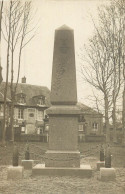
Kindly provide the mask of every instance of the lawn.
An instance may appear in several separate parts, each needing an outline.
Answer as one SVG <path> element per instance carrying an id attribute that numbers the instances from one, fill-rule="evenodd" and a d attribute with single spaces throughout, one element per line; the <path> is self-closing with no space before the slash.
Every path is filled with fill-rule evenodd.
<path id="1" fill-rule="evenodd" d="M 77 177 L 52 177 L 44 176 L 32 177 L 31 171 L 24 171 L 24 178 L 21 180 L 11 181 L 13 180 L 7 180 L 7 167 L 12 164 L 12 153 L 13 147 L 11 144 L 7 144 L 7 147 L 0 147 L 0 194 L 5 194 L 3 193 L 12 194 L 64 194 L 62 193 L 71 194 L 69 193 L 76 194 L 103 194 L 124 194 L 125 192 L 125 148 L 120 146 L 115 146 L 111 145 L 112 159 L 112 165 L 116 170 L 116 181 L 103 182 L 98 180 L 99 176 L 99 172 L 96 171 L 96 163 L 99 158 L 99 153 L 100 145 L 97 143 L 79 143 L 79 149 L 81 153 L 81 163 L 88 163 L 92 166 L 93 172 L 93 176 L 89 179 L 84 179 Z M 31 155 L 31 158 L 35 160 L 35 163 L 39 163 L 44 162 L 44 154 L 47 148 L 48 148 L 48 144 L 44 143 L 37 143 L 33 142 L 29 143 Z M 24 157 L 26 143 L 17 143 L 18 148 L 20 153 L 20 162 Z"/>

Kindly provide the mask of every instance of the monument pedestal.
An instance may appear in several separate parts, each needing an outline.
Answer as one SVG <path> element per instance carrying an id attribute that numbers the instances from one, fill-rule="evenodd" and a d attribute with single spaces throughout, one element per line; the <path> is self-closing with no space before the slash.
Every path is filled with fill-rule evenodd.
<path id="1" fill-rule="evenodd" d="M 114 168 L 100 168 L 100 180 L 105 181 L 111 181 L 115 180 L 116 176 L 116 173 Z"/>
<path id="2" fill-rule="evenodd" d="M 24 169 L 29 170 L 31 170 L 34 164 L 34 160 L 22 160 L 22 167 L 23 165 Z"/>
<path id="3" fill-rule="evenodd" d="M 47 111 L 48 116 L 49 114 L 49 122 L 50 126 L 49 133 L 49 148 L 45 156 L 45 166 L 48 167 L 77 167 L 75 168 L 80 167 L 80 153 L 78 150 L 77 144 L 78 138 L 78 116 L 80 112 L 80 110 L 76 107 L 78 106 L 68 106 L 64 105 L 62 106 L 58 105 L 50 107 Z"/>
<path id="4" fill-rule="evenodd" d="M 38 164 L 34 167 L 33 167 L 32 171 L 32 175 L 34 176 L 39 175 L 56 176 L 77 176 L 83 178 L 91 178 L 92 174 L 92 170 L 90 165 L 80 165 L 80 167 L 78 168 L 67 168 L 51 167 L 45 167 L 45 164 Z"/>
<path id="5" fill-rule="evenodd" d="M 22 179 L 23 178 L 23 174 L 24 168 L 21 166 L 10 166 L 8 167 L 7 176 L 8 181 L 10 179 L 15 180 Z"/>
<path id="6" fill-rule="evenodd" d="M 92 170 L 90 165 L 80 165 L 80 153 L 78 150 L 78 117 L 80 110 L 75 105 L 73 106 L 68 106 L 64 105 L 62 106 L 58 105 L 50 107 L 47 111 L 48 116 L 49 114 L 49 122 L 50 126 L 49 133 L 49 148 L 46 153 L 45 156 L 45 164 L 38 164 L 32 168 L 32 175 L 39 175 L 58 176 L 78 176 L 84 178 L 90 178 L 92 175 Z"/>
<path id="7" fill-rule="evenodd" d="M 79 151 L 73 152 L 75 151 L 54 151 L 48 150 L 46 153 L 45 166 L 48 167 L 71 167 L 75 168 L 80 167 L 80 153 Z"/>

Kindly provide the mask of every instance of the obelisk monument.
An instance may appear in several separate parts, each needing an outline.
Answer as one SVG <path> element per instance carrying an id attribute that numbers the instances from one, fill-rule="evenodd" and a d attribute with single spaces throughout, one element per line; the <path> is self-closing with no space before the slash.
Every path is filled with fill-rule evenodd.
<path id="1" fill-rule="evenodd" d="M 49 148 L 46 153 L 45 166 L 48 167 L 80 167 L 80 153 L 78 150 L 78 118 L 80 111 L 76 105 L 77 101 L 76 73 L 75 60 L 74 37 L 74 31 L 70 28 L 65 25 L 55 30 L 55 34 L 54 48 L 53 61 L 52 73 L 51 94 L 51 98 L 50 98 L 52 106 L 46 111 L 49 116 Z"/>
<path id="2" fill-rule="evenodd" d="M 78 119 L 80 112 L 77 106 L 77 99 L 76 76 L 75 58 L 74 39 L 74 31 L 70 28 L 64 25 L 55 31 L 54 49 L 53 60 L 52 74 L 51 93 L 51 98 L 50 98 L 52 106 L 45 111 L 49 116 L 49 147 L 45 155 L 45 164 L 38 164 L 32 168 L 32 175 L 64 176 L 77 176 L 89 178 L 92 176 L 92 170 L 90 165 L 80 164 L 80 153 L 78 150 Z"/>

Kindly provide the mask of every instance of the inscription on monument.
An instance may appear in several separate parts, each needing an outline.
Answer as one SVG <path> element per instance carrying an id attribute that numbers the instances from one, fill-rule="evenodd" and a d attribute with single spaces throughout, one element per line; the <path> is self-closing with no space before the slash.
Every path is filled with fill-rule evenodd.
<path id="1" fill-rule="evenodd" d="M 65 65 L 63 64 L 57 64 L 57 76 L 54 83 L 53 84 L 54 89 L 55 87 L 55 91 L 59 91 L 61 89 L 62 85 L 62 79 L 61 78 L 65 72 Z"/>
<path id="2" fill-rule="evenodd" d="M 61 44 L 60 51 L 65 54 L 68 52 L 66 51 L 70 48 L 67 46 L 67 41 L 69 40 L 66 39 L 60 39 Z"/>

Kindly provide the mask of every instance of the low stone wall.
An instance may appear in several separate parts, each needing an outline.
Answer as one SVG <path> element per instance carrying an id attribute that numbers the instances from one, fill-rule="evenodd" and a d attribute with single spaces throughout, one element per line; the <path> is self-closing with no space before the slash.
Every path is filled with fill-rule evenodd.
<path id="1" fill-rule="evenodd" d="M 32 142 L 47 142 L 47 138 L 48 137 L 37 134 L 21 134 L 20 139 L 20 141 L 25 142 L 27 141 Z"/>
<path id="2" fill-rule="evenodd" d="M 31 142 L 29 141 L 39 142 L 40 140 L 40 135 L 35 134 L 37 135 L 33 134 L 28 135 L 30 134 L 21 134 L 21 139 L 20 137 L 21 141 L 27 141 Z"/>
<path id="3" fill-rule="evenodd" d="M 36 134 L 21 134 L 20 136 L 20 140 L 16 140 L 16 141 L 20 141 L 24 142 L 28 141 L 31 142 L 29 141 L 34 142 L 47 142 L 47 137 L 45 136 L 40 135 Z M 84 142 L 105 142 L 105 136 L 92 135 L 88 135 L 83 137 L 85 138 L 82 140 L 81 141 L 79 137 L 78 136 L 78 141 L 79 143 Z"/>
<path id="4" fill-rule="evenodd" d="M 86 136 L 85 137 L 85 141 L 88 142 L 105 142 L 105 136 L 101 135 L 88 135 Z"/>

